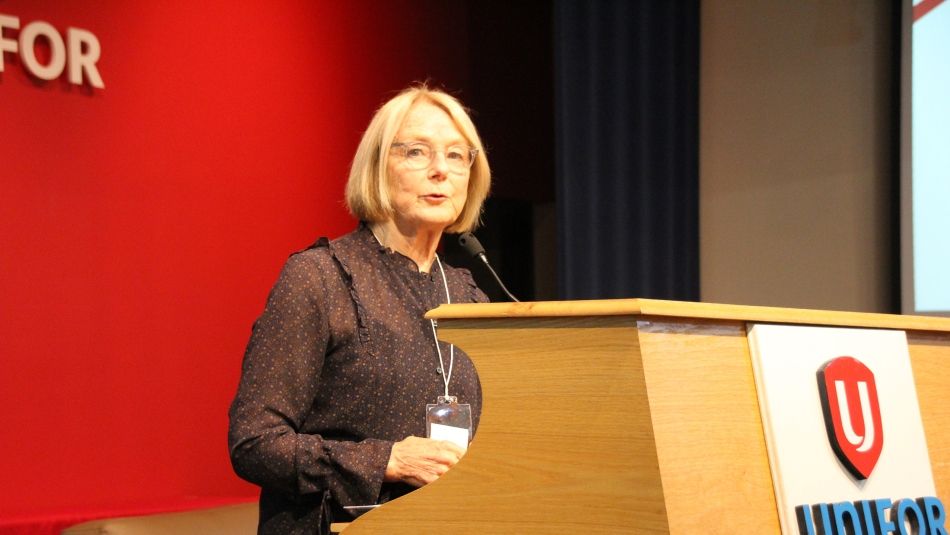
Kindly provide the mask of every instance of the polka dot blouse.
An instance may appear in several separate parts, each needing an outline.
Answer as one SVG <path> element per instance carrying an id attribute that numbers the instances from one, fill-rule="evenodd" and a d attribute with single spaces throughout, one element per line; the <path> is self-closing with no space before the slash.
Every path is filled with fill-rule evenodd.
<path id="1" fill-rule="evenodd" d="M 344 522 L 341 506 L 372 504 L 389 500 L 413 489 L 407 485 L 382 482 L 393 443 L 410 435 L 425 436 L 425 406 L 444 393 L 442 372 L 430 324 L 422 315 L 447 300 L 441 274 L 436 262 L 429 273 L 420 273 L 413 260 L 380 245 L 365 224 L 355 231 L 331 242 L 324 238 L 288 259 L 267 301 L 263 314 L 254 324 L 244 358 L 239 388 L 230 410 L 229 447 L 234 468 L 240 476 L 262 487 L 260 533 L 315 533 L 328 512 Z M 477 426 L 481 397 L 477 375 L 469 358 L 457 347 L 449 392 L 473 407 L 473 424 Z M 467 271 L 443 265 L 453 303 L 488 301 Z M 443 359 L 448 366 L 449 344 L 442 343 Z"/>

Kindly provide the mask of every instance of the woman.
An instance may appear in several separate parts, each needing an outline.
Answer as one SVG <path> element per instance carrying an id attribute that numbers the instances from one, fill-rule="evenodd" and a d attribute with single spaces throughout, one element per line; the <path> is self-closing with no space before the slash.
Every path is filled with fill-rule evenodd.
<path id="1" fill-rule="evenodd" d="M 357 230 L 331 242 L 325 238 L 289 258 L 254 329 L 246 351 L 238 391 L 230 410 L 229 443 L 233 467 L 241 477 L 261 486 L 259 533 L 313 533 L 327 528 L 329 518 L 349 520 L 342 507 L 382 503 L 436 479 L 460 460 L 463 450 L 451 442 L 426 438 L 426 407 L 443 394 L 457 397 L 459 403 L 471 405 L 473 428 L 477 425 L 481 399 L 478 379 L 469 358 L 460 350 L 435 340 L 435 326 L 422 316 L 443 302 L 487 302 L 468 272 L 443 264 L 435 253 L 443 232 L 463 232 L 476 227 L 490 184 L 490 170 L 475 126 L 459 102 L 448 94 L 422 86 L 407 89 L 383 105 L 374 116 L 358 147 L 346 188 L 347 207 L 361 222 Z"/>

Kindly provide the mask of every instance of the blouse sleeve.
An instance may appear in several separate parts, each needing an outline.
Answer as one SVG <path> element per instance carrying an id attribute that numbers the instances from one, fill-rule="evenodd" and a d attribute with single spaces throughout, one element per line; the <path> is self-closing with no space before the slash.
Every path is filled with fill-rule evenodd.
<path id="1" fill-rule="evenodd" d="M 330 336 L 326 300 L 327 293 L 317 264 L 299 254 L 289 259 L 270 294 L 264 312 L 255 324 L 245 353 L 238 392 L 230 408 L 229 446 L 232 465 L 239 476 L 262 487 L 293 495 L 305 494 L 329 490 L 337 502 L 343 505 L 371 504 L 377 502 L 392 447 L 391 441 L 367 439 L 360 442 L 325 440 L 319 435 L 301 433 L 301 428 L 315 398 Z"/>

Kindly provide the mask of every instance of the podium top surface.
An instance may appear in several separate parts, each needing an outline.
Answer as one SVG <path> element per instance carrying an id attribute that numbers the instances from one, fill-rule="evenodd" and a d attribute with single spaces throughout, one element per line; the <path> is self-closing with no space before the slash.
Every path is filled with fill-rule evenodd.
<path id="1" fill-rule="evenodd" d="M 660 317 L 703 320 L 727 320 L 806 325 L 817 325 L 950 332 L 950 318 L 804 309 L 642 299 L 611 299 L 605 300 L 550 301 L 513 303 L 464 304 L 442 305 L 426 314 L 426 318 L 437 319 L 509 318 L 530 317 L 623 316 Z"/>

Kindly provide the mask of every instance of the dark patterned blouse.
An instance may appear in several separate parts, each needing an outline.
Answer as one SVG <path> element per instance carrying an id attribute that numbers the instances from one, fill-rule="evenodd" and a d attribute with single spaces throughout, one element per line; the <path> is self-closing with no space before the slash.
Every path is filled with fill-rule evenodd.
<path id="1" fill-rule="evenodd" d="M 410 435 L 425 436 L 425 407 L 445 391 L 431 325 L 422 315 L 447 300 L 439 264 L 434 263 L 429 273 L 421 273 L 413 260 L 380 245 L 364 223 L 355 231 L 331 242 L 325 238 L 288 259 L 252 332 L 244 358 L 240 385 L 230 410 L 229 447 L 234 470 L 243 478 L 261 487 L 259 534 L 315 533 L 325 529 L 330 515 L 336 522 L 349 520 L 341 506 L 382 503 L 412 490 L 408 485 L 382 482 L 393 443 Z M 470 359 L 456 347 L 449 393 L 472 405 L 473 423 L 477 427 L 481 398 L 479 382 Z M 467 271 L 443 265 L 453 303 L 488 301 Z M 449 346 L 442 342 L 443 361 L 448 368 Z"/>

